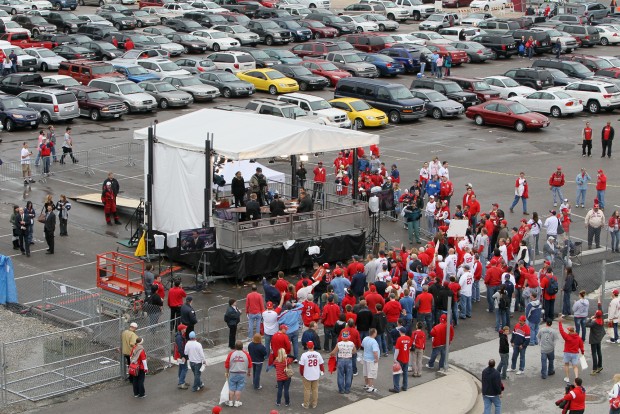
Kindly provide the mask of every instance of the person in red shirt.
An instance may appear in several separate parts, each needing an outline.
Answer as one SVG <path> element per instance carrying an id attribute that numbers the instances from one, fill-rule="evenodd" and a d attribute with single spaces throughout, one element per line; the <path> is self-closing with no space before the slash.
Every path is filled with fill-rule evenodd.
<path id="1" fill-rule="evenodd" d="M 494 264 L 489 263 L 487 266 L 486 275 L 484 281 L 487 288 L 488 311 L 492 313 L 495 311 L 494 302 L 492 296 L 496 293 L 499 288 L 501 283 L 502 270 L 498 262 L 494 262 Z"/>
<path id="2" fill-rule="evenodd" d="M 477 199 L 476 194 L 472 194 L 469 198 L 467 205 L 468 209 L 468 216 L 470 224 L 473 228 L 476 228 L 478 220 L 478 215 L 481 211 L 480 204 Z"/>
<path id="3" fill-rule="evenodd" d="M 608 121 L 605 127 L 603 127 L 601 135 L 602 147 L 602 154 L 601 158 L 604 158 L 606 153 L 609 158 L 611 158 L 612 143 L 614 138 L 614 129 L 611 125 L 611 122 Z"/>
<path id="4" fill-rule="evenodd" d="M 384 299 L 376 290 L 376 286 L 373 284 L 370 285 L 370 290 L 364 293 L 364 297 L 366 301 L 368 307 L 373 314 L 373 315 L 377 313 L 376 304 L 381 304 L 382 306 L 386 303 Z"/>
<path id="5" fill-rule="evenodd" d="M 181 286 L 181 280 L 175 280 L 174 285 L 169 291 L 168 296 L 167 303 L 170 309 L 170 325 L 171 331 L 176 330 L 177 326 L 180 322 L 180 318 L 181 314 L 180 310 L 182 305 L 185 303 L 185 299 L 187 295 L 185 291 Z"/>
<path id="6" fill-rule="evenodd" d="M 348 163 L 347 159 L 344 156 L 342 152 L 339 152 L 338 156 L 334 161 L 334 169 L 336 175 L 341 170 L 346 170 Z"/>
<path id="7" fill-rule="evenodd" d="M 556 288 L 556 293 L 551 293 L 550 281 L 555 279 L 555 286 L 559 288 L 559 283 L 556 276 L 553 273 L 552 266 L 547 266 L 545 277 L 541 277 L 540 283 L 540 287 L 543 293 L 543 298 L 544 300 L 543 307 L 545 315 L 545 318 L 554 318 L 554 307 L 557 290 Z"/>
<path id="8" fill-rule="evenodd" d="M 165 297 L 165 289 L 163 284 L 161 280 L 161 275 L 157 274 L 152 285 L 157 287 L 157 293 L 163 301 Z"/>
<path id="9" fill-rule="evenodd" d="M 292 345 L 290 339 L 286 333 L 289 328 L 284 324 L 279 325 L 280 330 L 271 337 L 271 341 L 270 345 L 271 349 L 271 353 L 269 357 L 269 366 L 273 366 L 274 359 L 277 357 L 279 349 L 284 349 L 287 355 L 291 353 Z M 268 371 L 269 367 L 265 370 Z"/>
<path id="10" fill-rule="evenodd" d="M 313 284 L 313 281 L 307 277 L 306 273 L 302 271 L 300 274 L 300 278 L 298 282 L 296 283 L 295 288 L 295 289 L 297 292 L 304 287 L 304 281 L 308 282 L 307 283 L 307 286 L 309 286 Z"/>
<path id="11" fill-rule="evenodd" d="M 554 403 L 557 405 L 559 405 L 561 401 L 568 401 L 570 405 L 570 409 L 569 413 L 581 414 L 584 413 L 586 404 L 586 391 L 582 384 L 582 379 L 578 377 L 574 381 L 574 387 L 559 400 Z M 613 410 L 609 412 L 614 412 Z"/>
<path id="12" fill-rule="evenodd" d="M 394 348 L 394 362 L 399 364 L 401 368 L 402 374 L 397 374 L 393 375 L 393 388 L 389 389 L 390 392 L 397 393 L 401 391 L 400 382 L 400 378 L 402 375 L 402 391 L 406 391 L 408 387 L 408 370 L 410 354 L 413 344 L 411 337 L 407 336 L 405 327 L 401 327 L 398 329 L 400 335 L 396 341 Z"/>
<path id="13" fill-rule="evenodd" d="M 275 287 L 279 290 L 281 294 L 285 294 L 288 288 L 288 284 L 289 284 L 284 277 L 284 272 L 280 271 L 278 273 L 278 279 L 275 285 Z"/>
<path id="14" fill-rule="evenodd" d="M 341 300 L 341 307 L 346 310 L 347 306 L 351 306 L 351 308 L 356 305 L 357 301 L 356 297 L 355 296 L 350 290 L 351 289 L 345 289 L 345 294 L 343 298 Z M 347 316 L 347 320 L 349 319 Z"/>
<path id="15" fill-rule="evenodd" d="M 417 322 L 416 326 L 416 330 L 411 334 L 412 342 L 413 360 L 412 364 L 413 377 L 421 377 L 423 356 L 426 345 L 426 335 L 423 330 L 424 326 L 422 322 Z"/>
<path id="16" fill-rule="evenodd" d="M 305 327 L 309 327 L 310 323 L 314 321 L 314 322 L 318 322 L 320 315 L 320 309 L 318 305 L 313 301 L 313 295 L 309 294 L 306 300 L 301 304 L 303 305 L 302 312 L 302 320 Z"/>
<path id="17" fill-rule="evenodd" d="M 131 38 L 129 38 L 125 41 L 124 46 L 125 50 L 128 51 L 133 50 L 135 46 Z"/>
<path id="18" fill-rule="evenodd" d="M 314 175 L 314 180 L 312 196 L 312 202 L 314 203 L 316 198 L 323 199 L 324 184 L 326 181 L 326 171 L 323 166 L 323 162 L 319 160 L 317 167 L 315 167 L 313 171 Z"/>
<path id="19" fill-rule="evenodd" d="M 549 180 L 549 184 L 551 192 L 553 197 L 554 207 L 556 207 L 558 202 L 556 199 L 557 196 L 560 203 L 565 199 L 562 192 L 562 188 L 565 183 L 565 177 L 562 171 L 562 167 L 558 166 L 555 172 L 551 176 Z"/>
<path id="20" fill-rule="evenodd" d="M 400 303 L 396 298 L 396 295 L 392 293 L 389 296 L 389 300 L 385 304 L 382 311 L 386 314 L 387 324 L 386 332 L 390 332 L 396 328 L 398 320 L 401 315 L 402 311 L 402 307 Z M 389 352 L 391 352 L 394 345 L 392 341 L 391 335 L 387 335 L 387 344 Z"/>
<path id="21" fill-rule="evenodd" d="M 441 180 L 440 186 L 440 190 L 439 199 L 447 201 L 448 206 L 450 203 L 450 201 L 454 191 L 453 185 L 451 181 L 449 181 L 447 176 L 443 176 Z"/>
<path id="22" fill-rule="evenodd" d="M 433 324 L 432 312 L 434 305 L 434 299 L 433 295 L 428 292 L 428 285 L 423 286 L 422 293 L 418 294 L 415 299 L 415 308 L 417 311 L 417 320 L 422 321 L 426 324 L 426 328 L 429 334 L 430 334 Z"/>
<path id="23" fill-rule="evenodd" d="M 378 158 L 380 158 L 380 152 L 379 147 L 375 144 L 371 144 L 369 148 L 371 153 L 371 155 L 373 155 Z"/>
<path id="24" fill-rule="evenodd" d="M 323 308 L 321 319 L 324 326 L 324 345 L 323 349 L 330 350 L 334 348 L 337 341 L 334 328 L 337 321 L 338 321 L 340 314 L 340 307 L 334 303 L 334 297 L 329 295 L 328 301 Z"/>
<path id="25" fill-rule="evenodd" d="M 432 338 L 432 350 L 429 362 L 426 367 L 430 369 L 434 369 L 434 363 L 438 355 L 440 357 L 439 364 L 439 369 L 443 368 L 445 363 L 446 347 L 446 337 L 448 330 L 447 319 L 447 315 L 443 314 L 440 317 L 440 322 L 431 330 L 430 335 Z M 454 328 L 451 324 L 449 327 L 449 342 L 452 343 L 454 336 Z"/>
<path id="26" fill-rule="evenodd" d="M 600 209 L 604 209 L 605 205 L 605 194 L 607 183 L 607 178 L 602 169 L 599 169 L 597 175 L 597 181 L 596 185 L 597 197 L 599 204 Z"/>
<path id="27" fill-rule="evenodd" d="M 582 157 L 586 157 L 586 148 L 587 150 L 587 156 L 591 158 L 592 140 L 593 131 L 590 126 L 590 122 L 586 122 L 585 127 L 582 132 Z"/>
<path id="28" fill-rule="evenodd" d="M 583 341 L 580 335 L 576 333 L 574 326 L 568 326 L 568 332 L 565 331 L 562 324 L 563 318 L 560 314 L 558 328 L 561 336 L 565 342 L 563 351 L 564 353 L 564 368 L 565 376 L 564 381 L 569 383 L 569 365 L 572 365 L 575 377 L 578 378 L 579 374 L 579 354 L 584 355 L 585 350 Z"/>
<path id="29" fill-rule="evenodd" d="M 246 314 L 248 318 L 249 323 L 248 332 L 248 337 L 251 341 L 255 333 L 260 333 L 260 325 L 262 317 L 262 314 L 265 310 L 264 303 L 264 299 L 262 295 L 257 292 L 257 287 L 254 283 L 251 287 L 251 291 L 246 297 Z M 276 285 L 277 288 L 277 282 Z"/>

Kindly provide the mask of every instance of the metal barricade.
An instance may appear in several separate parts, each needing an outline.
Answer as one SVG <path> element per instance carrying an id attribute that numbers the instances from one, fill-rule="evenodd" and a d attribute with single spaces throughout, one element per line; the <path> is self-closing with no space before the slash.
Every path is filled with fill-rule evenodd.
<path id="1" fill-rule="evenodd" d="M 209 339 L 211 343 L 215 345 L 228 342 L 228 326 L 224 320 L 224 316 L 229 305 L 227 303 L 208 308 L 205 320 L 206 324 L 206 331 L 204 331 L 204 335 Z M 237 338 L 243 338 L 243 335 L 247 333 L 248 325 L 248 321 L 245 310 L 246 299 L 237 300 L 236 305 L 241 312 L 241 320 L 237 327 Z"/>
<path id="2" fill-rule="evenodd" d="M 81 289 L 53 280 L 45 279 L 42 285 L 43 294 L 42 301 L 42 307 L 45 312 L 54 312 L 54 314 L 70 320 L 77 320 L 83 325 L 87 325 L 99 321 L 99 316 L 97 307 L 99 300 L 99 293 Z"/>

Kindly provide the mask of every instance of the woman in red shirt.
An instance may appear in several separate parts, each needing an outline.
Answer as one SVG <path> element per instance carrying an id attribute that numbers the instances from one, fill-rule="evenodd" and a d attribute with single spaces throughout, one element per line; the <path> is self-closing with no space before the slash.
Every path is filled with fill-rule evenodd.
<path id="1" fill-rule="evenodd" d="M 137 375 L 133 377 L 132 381 L 134 397 L 144 398 L 146 397 L 144 384 L 145 376 L 148 371 L 147 359 L 145 351 L 143 347 L 143 338 L 138 337 L 130 355 L 130 364 L 138 364 Z"/>
<path id="2" fill-rule="evenodd" d="M 276 405 L 280 407 L 281 403 L 282 394 L 284 391 L 285 406 L 287 407 L 290 405 L 289 390 L 291 378 L 286 375 L 285 371 L 286 367 L 291 365 L 294 359 L 287 356 L 286 351 L 282 348 L 280 348 L 274 363 L 276 373 L 277 387 L 277 396 Z"/>
<path id="3" fill-rule="evenodd" d="M 568 401 L 569 407 L 568 414 L 583 414 L 585 410 L 586 391 L 582 386 L 582 379 L 578 377 L 574 381 L 574 387 L 567 393 L 566 393 L 562 399 L 559 400 L 554 404 L 559 405 L 563 401 Z"/>

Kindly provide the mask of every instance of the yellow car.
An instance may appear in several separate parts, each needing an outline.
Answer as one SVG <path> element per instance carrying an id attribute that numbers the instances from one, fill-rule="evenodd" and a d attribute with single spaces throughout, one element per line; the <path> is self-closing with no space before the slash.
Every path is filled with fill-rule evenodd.
<path id="1" fill-rule="evenodd" d="M 299 90 L 299 85 L 295 80 L 288 78 L 278 71 L 273 69 L 256 69 L 243 72 L 237 73 L 237 77 L 242 80 L 252 83 L 256 88 L 258 90 L 266 91 L 273 95 L 281 93 L 295 92 Z"/>
<path id="2" fill-rule="evenodd" d="M 343 110 L 347 113 L 349 118 L 355 126 L 356 129 L 360 129 L 363 127 L 380 127 L 388 124 L 388 118 L 383 111 L 373 108 L 363 100 L 354 98 L 339 98 L 328 101 L 335 108 Z"/>

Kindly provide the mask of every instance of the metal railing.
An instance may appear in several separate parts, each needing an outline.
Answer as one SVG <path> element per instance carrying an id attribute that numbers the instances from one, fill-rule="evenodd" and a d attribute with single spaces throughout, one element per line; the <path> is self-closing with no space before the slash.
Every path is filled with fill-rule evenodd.
<path id="1" fill-rule="evenodd" d="M 46 312 L 53 312 L 54 314 L 70 320 L 78 320 L 83 325 L 87 325 L 99 321 L 99 315 L 97 310 L 97 306 L 99 302 L 99 293 L 81 289 L 58 281 L 45 279 L 42 285 L 42 309 Z"/>

